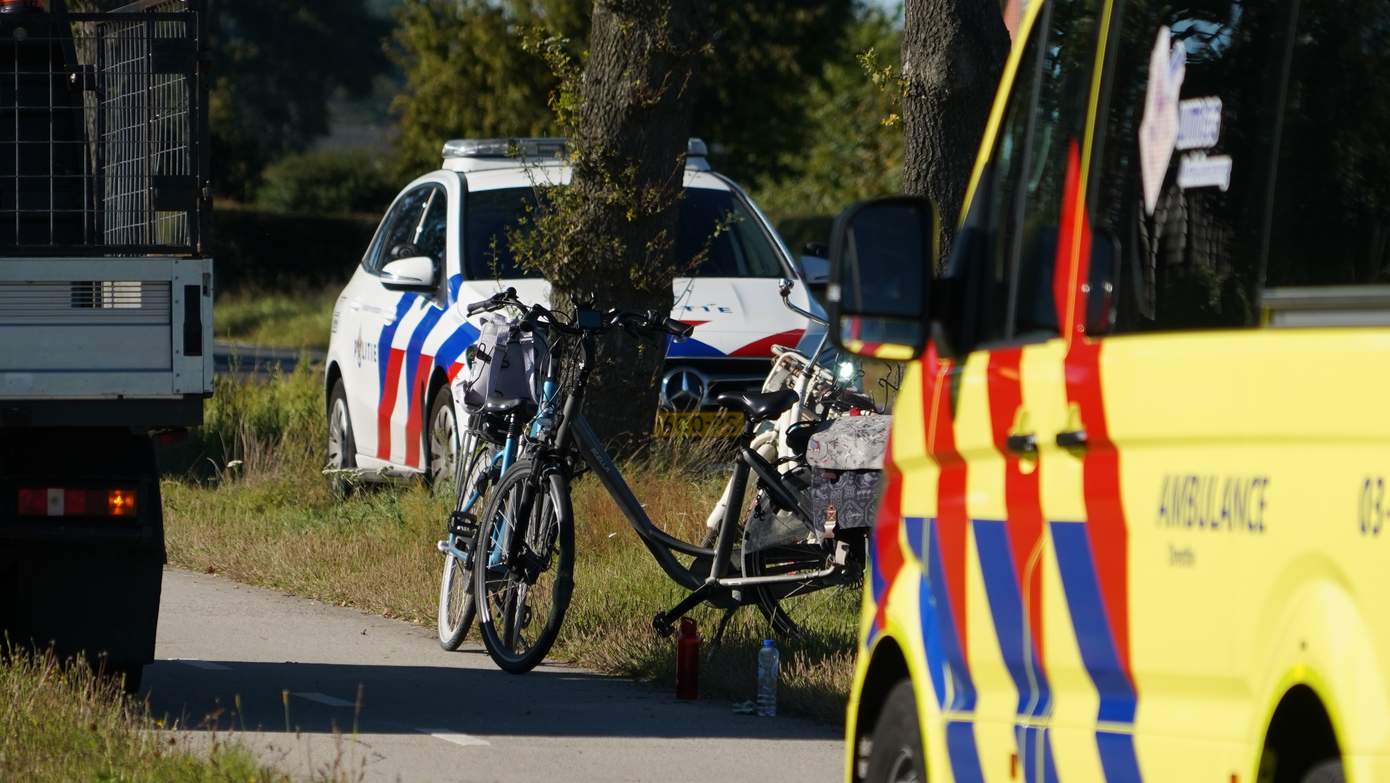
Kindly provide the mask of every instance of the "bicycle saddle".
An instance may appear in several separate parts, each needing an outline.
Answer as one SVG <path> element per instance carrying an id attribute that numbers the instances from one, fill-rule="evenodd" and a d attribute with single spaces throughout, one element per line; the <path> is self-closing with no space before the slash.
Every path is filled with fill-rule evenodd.
<path id="1" fill-rule="evenodd" d="M 515 398 L 489 397 L 483 407 L 484 412 L 494 414 L 509 414 L 517 411 L 524 419 L 533 415 L 537 409 L 536 403 L 529 399 Z"/>
<path id="2" fill-rule="evenodd" d="M 715 402 L 728 409 L 741 411 L 753 422 L 774 418 L 791 408 L 799 399 L 795 391 L 784 389 L 777 391 L 764 393 L 758 392 L 726 392 L 718 395 Z"/>

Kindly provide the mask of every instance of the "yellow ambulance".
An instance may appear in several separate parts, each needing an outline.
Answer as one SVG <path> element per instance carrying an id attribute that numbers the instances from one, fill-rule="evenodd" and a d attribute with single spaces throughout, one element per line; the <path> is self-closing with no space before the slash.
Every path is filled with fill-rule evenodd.
<path id="1" fill-rule="evenodd" d="M 1390 145 L 1390 0 L 1190 0 L 1035 0 L 1020 25 L 949 255 L 934 274 L 935 211 L 923 201 L 900 197 L 857 205 L 836 221 L 830 308 L 838 344 L 856 353 L 912 360 L 895 407 L 884 494 L 874 533 L 847 729 L 847 781 L 1190 781 L 1306 783 L 1390 780 Z"/>

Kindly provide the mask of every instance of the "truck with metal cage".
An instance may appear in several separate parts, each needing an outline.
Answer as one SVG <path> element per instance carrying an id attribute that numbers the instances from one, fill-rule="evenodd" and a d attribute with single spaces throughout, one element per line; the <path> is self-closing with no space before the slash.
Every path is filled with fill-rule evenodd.
<path id="1" fill-rule="evenodd" d="M 198 425 L 212 386 L 212 262 L 207 253 L 210 200 L 205 68 L 207 21 L 204 0 L 0 0 L 0 629 L 10 644 L 86 658 L 137 689 L 142 665 L 152 661 L 165 548 L 154 435 Z"/>

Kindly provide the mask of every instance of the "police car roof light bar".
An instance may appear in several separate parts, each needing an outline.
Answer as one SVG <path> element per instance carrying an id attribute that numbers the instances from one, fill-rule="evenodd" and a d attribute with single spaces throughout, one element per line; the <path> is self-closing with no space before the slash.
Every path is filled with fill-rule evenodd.
<path id="1" fill-rule="evenodd" d="M 527 138 L 503 138 L 457 139 L 447 141 L 442 149 L 444 159 L 476 158 L 564 159 L 569 142 L 564 138 L 531 137 Z M 691 137 L 687 145 L 687 158 L 708 158 L 708 148 L 701 138 Z"/>

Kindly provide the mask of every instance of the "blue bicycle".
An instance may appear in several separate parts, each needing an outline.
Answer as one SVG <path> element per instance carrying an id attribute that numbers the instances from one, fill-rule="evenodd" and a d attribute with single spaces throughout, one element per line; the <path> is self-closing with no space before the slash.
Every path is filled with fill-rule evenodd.
<path id="1" fill-rule="evenodd" d="M 476 611 L 472 570 L 480 552 L 477 542 L 478 516 L 487 503 L 489 492 L 519 459 L 527 441 L 523 434 L 536 435 L 545 424 L 544 412 L 550 406 L 540 405 L 526 397 L 513 398 L 489 398 L 481 405 L 471 409 L 455 468 L 455 504 L 447 523 L 447 537 L 436 545 L 444 557 L 439 596 L 437 628 L 439 642 L 444 649 L 454 651 L 460 646 L 473 622 Z M 505 541 L 489 541 L 487 558 L 490 565 L 501 559 Z M 491 361 L 479 345 L 468 352 L 468 364 Z M 539 398 L 548 402 L 555 396 L 555 383 L 546 380 L 541 386 Z M 496 303 L 489 300 L 471 305 L 468 309 L 470 315 L 484 309 L 496 309 Z M 513 288 L 503 294 L 509 303 L 518 305 Z"/>

